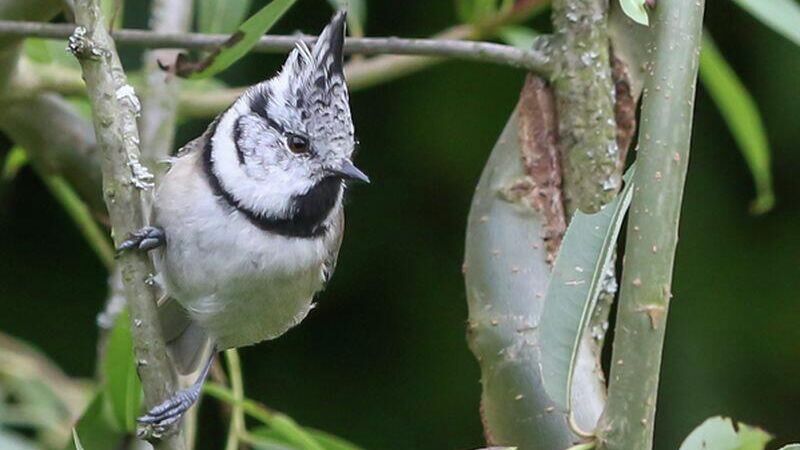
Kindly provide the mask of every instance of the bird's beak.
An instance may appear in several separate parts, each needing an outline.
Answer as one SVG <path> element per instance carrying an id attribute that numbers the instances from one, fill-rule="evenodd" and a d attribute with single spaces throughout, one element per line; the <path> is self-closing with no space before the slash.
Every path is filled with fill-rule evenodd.
<path id="1" fill-rule="evenodd" d="M 359 169 L 348 159 L 343 159 L 339 167 L 333 168 L 328 168 L 327 171 L 332 175 L 348 180 L 352 180 L 370 183 L 369 177 Z"/>

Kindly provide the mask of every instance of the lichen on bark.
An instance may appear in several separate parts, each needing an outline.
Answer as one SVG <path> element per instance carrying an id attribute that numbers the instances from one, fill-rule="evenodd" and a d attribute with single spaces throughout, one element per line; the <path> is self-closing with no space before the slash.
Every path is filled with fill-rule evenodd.
<path id="1" fill-rule="evenodd" d="M 559 124 L 559 146 L 562 152 L 564 187 L 568 213 L 579 210 L 589 213 L 595 212 L 614 198 L 621 185 L 621 168 L 619 164 L 619 148 L 616 141 L 616 126 L 614 118 L 614 90 L 610 65 L 607 14 L 607 0 L 553 0 L 552 20 L 555 31 L 555 68 L 551 78 L 556 95 Z"/>

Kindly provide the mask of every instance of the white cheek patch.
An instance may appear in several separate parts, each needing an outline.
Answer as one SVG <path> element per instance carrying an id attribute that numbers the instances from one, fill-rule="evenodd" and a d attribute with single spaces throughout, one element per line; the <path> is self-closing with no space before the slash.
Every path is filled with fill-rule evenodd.
<path id="1" fill-rule="evenodd" d="M 214 172 L 220 183 L 222 189 L 229 193 L 242 206 L 259 214 L 277 218 L 289 215 L 292 197 L 307 192 L 313 184 L 312 180 L 296 171 L 276 170 L 281 165 L 276 165 L 270 170 L 266 170 L 263 164 L 244 165 L 240 162 L 237 149 L 233 139 L 233 128 L 237 118 L 248 115 L 250 111 L 245 98 L 240 98 L 221 118 L 212 137 L 212 152 L 211 157 Z M 262 170 L 261 176 L 253 177 L 248 171 L 258 171 Z"/>

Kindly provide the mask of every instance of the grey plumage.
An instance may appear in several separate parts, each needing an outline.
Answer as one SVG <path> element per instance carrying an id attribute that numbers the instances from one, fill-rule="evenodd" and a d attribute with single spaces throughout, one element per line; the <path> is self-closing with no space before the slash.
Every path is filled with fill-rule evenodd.
<path id="1" fill-rule="evenodd" d="M 280 336 L 308 315 L 315 294 L 323 288 L 335 266 L 344 228 L 343 197 L 346 179 L 368 180 L 352 163 L 354 134 L 342 64 L 345 13 L 337 13 L 311 50 L 299 42 L 276 77 L 252 87 L 212 123 L 203 135 L 185 146 L 171 162 L 171 166 L 156 190 L 152 224 L 163 232 L 166 244 L 156 250 L 155 261 L 168 297 L 159 305 L 162 325 L 174 361 L 183 375 L 197 371 L 209 351 L 249 345 Z M 163 417 L 163 411 L 184 410 L 189 396 L 185 392 L 155 409 L 142 421 L 151 424 L 172 424 L 175 416 Z"/>

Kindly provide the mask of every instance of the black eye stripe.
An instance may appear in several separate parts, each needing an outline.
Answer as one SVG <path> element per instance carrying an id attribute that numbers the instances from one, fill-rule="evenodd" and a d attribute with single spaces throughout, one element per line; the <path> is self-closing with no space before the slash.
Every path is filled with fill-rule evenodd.
<path id="1" fill-rule="evenodd" d="M 239 117 L 234 124 L 233 132 L 233 136 L 234 145 L 236 149 L 238 160 L 240 164 L 245 164 L 245 156 L 240 146 L 239 142 L 241 138 L 242 134 L 242 127 L 241 123 L 243 118 Z"/>

